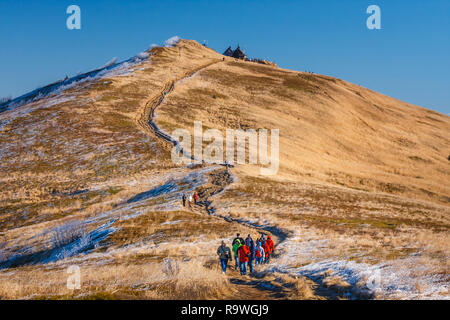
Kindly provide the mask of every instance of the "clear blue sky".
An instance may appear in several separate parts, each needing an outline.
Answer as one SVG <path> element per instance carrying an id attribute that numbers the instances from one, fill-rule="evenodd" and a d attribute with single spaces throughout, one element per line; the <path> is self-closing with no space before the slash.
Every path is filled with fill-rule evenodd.
<path id="1" fill-rule="evenodd" d="M 338 77 L 414 104 L 434 109 L 446 114 L 450 113 L 450 0 L 370 1 L 351 0 L 283 1 L 132 1 L 104 0 L 41 1 L 0 0 L 0 96 L 17 96 L 37 87 L 71 75 L 103 65 L 114 57 L 123 60 L 147 49 L 153 43 L 161 44 L 169 37 L 177 35 L 183 38 L 208 41 L 208 46 L 221 52 L 229 45 L 241 44 L 249 56 L 273 60 L 282 67 L 298 70 L 307 70 Z M 66 29 L 66 8 L 72 3 L 81 7 L 82 30 L 70 30 Z M 381 9 L 381 30 L 368 30 L 366 26 L 366 7 L 376 3 Z"/>

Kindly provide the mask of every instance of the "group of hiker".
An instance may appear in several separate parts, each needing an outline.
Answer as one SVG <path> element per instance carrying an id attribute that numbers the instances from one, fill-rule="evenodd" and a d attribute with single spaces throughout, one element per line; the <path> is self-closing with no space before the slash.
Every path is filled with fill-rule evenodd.
<path id="1" fill-rule="evenodd" d="M 232 243 L 232 251 L 223 241 L 217 250 L 223 273 L 226 273 L 227 266 L 229 261 L 232 261 L 232 257 L 231 250 L 233 253 L 235 264 L 235 270 L 239 269 L 241 275 L 246 275 L 248 266 L 250 274 L 254 272 L 254 266 L 269 262 L 274 250 L 274 243 L 269 234 L 266 239 L 264 233 L 255 242 L 249 233 L 245 241 L 238 232 Z"/>
<path id="2" fill-rule="evenodd" d="M 186 207 L 186 202 L 189 207 L 192 207 L 192 203 L 197 204 L 197 202 L 199 199 L 198 193 L 197 192 L 193 192 L 195 193 L 189 194 L 187 197 L 186 194 L 183 194 L 182 197 L 182 201 L 183 207 Z"/>

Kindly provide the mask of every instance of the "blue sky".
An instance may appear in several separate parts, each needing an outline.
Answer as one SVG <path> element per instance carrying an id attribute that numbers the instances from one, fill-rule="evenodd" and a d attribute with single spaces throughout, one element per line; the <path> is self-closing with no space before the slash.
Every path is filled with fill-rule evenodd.
<path id="1" fill-rule="evenodd" d="M 341 78 L 399 99 L 449 114 L 450 110 L 450 0 L 370 1 L 351 0 L 309 1 L 233 1 L 120 1 L 42 0 L 38 1 L 0 0 L 0 97 L 10 95 L 14 97 L 53 81 L 101 66 L 115 57 L 121 61 L 149 48 L 152 43 L 162 44 L 167 38 L 176 35 L 201 42 L 208 40 L 208 46 L 222 53 L 228 45 L 240 44 L 249 56 L 272 60 L 282 67 L 297 70 L 308 70 Z M 81 30 L 68 30 L 66 26 L 66 7 L 76 3 L 81 9 Z M 381 30 L 370 30 L 366 28 L 367 8 L 371 3 L 381 7 Z"/>

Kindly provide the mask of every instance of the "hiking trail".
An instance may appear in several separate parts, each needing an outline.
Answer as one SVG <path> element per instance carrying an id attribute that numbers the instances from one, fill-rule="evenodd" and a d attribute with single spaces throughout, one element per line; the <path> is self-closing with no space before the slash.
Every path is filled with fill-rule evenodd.
<path id="1" fill-rule="evenodd" d="M 221 215 L 216 212 L 216 208 L 212 206 L 212 197 L 224 191 L 234 181 L 228 167 L 216 169 L 209 173 L 209 183 L 198 188 L 199 201 L 191 207 L 192 211 L 202 213 L 197 210 L 201 208 L 208 214 L 223 220 L 229 223 L 235 223 L 253 229 L 260 234 L 268 232 L 277 238 L 276 247 L 282 243 L 290 236 L 291 232 L 275 226 L 267 225 L 260 225 L 246 220 L 242 218 L 234 218 L 230 216 Z M 272 272 L 262 271 L 260 272 L 256 271 L 251 275 L 241 276 L 239 272 L 234 270 L 233 261 L 229 265 L 227 276 L 229 274 L 230 282 L 239 287 L 239 291 L 242 295 L 242 299 L 260 299 L 264 298 L 287 299 L 290 295 L 295 294 L 295 286 L 285 283 L 278 278 L 272 276 L 273 280 L 264 278 Z M 163 103 L 168 94 L 174 91 L 176 82 L 183 80 L 192 76 L 196 73 L 212 65 L 222 62 L 224 60 L 215 60 L 184 73 L 180 76 L 166 82 L 159 93 L 147 100 L 141 113 L 136 119 L 138 124 L 146 133 L 154 135 L 165 142 L 174 145 L 182 155 L 195 161 L 194 156 L 185 152 L 178 142 L 159 128 L 154 121 L 156 109 Z M 336 298 L 336 294 L 325 288 L 319 283 L 317 283 L 318 287 L 314 289 L 319 297 L 330 298 Z M 284 253 L 277 249 L 272 261 Z M 206 164 L 201 163 L 202 166 Z"/>

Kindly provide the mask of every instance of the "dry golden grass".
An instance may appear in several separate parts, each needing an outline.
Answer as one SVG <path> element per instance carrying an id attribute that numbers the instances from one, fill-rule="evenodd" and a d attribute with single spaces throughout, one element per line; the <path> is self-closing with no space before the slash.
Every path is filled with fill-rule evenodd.
<path id="1" fill-rule="evenodd" d="M 155 48 L 151 50 L 152 58 L 139 64 L 131 74 L 122 76 L 107 78 L 82 84 L 64 92 L 61 97 L 49 97 L 14 110 L 1 113 L 0 120 L 9 120 L 8 126 L 0 132 L 0 143 L 2 147 L 0 166 L 2 189 L 0 193 L 0 231 L 40 221 L 41 210 L 47 211 L 47 207 L 59 208 L 63 216 L 74 213 L 75 208 L 81 206 L 90 206 L 96 200 L 89 197 L 75 196 L 67 200 L 67 194 L 86 189 L 95 184 L 101 183 L 114 187 L 109 180 L 128 181 L 130 176 L 145 173 L 151 176 L 154 171 L 174 168 L 167 146 L 154 136 L 150 137 L 141 129 L 136 120 L 141 113 L 147 99 L 157 94 L 165 82 L 218 58 L 218 54 L 194 42 L 185 41 L 180 44 L 183 54 L 179 56 L 179 48 Z M 58 203 L 60 193 L 64 194 L 64 203 Z M 16 212 L 26 212 L 26 217 L 22 219 Z M 25 115 L 21 115 L 21 110 L 30 110 Z M 67 202 L 78 202 L 77 206 Z M 58 218 L 58 215 L 44 220 Z"/>
<path id="2" fill-rule="evenodd" d="M 0 299 L 125 299 L 217 299 L 231 296 L 234 292 L 227 279 L 221 272 L 203 267 L 202 263 L 194 262 L 186 262 L 176 261 L 177 268 L 173 273 L 166 270 L 164 262 L 141 265 L 125 264 L 121 265 L 91 266 L 82 266 L 80 270 L 81 280 L 80 289 L 67 289 L 68 269 L 62 268 L 47 270 L 43 269 L 37 270 L 28 269 L 14 274 L 1 275 Z"/>
<path id="3" fill-rule="evenodd" d="M 177 84 L 175 92 L 168 97 L 157 113 L 157 120 L 167 131 L 180 126 L 192 130 L 194 120 L 203 122 L 204 128 L 216 128 L 223 131 L 227 128 L 276 128 L 280 129 L 280 170 L 274 179 L 280 180 L 321 182 L 369 191 L 383 192 L 448 204 L 450 191 L 448 184 L 441 184 L 449 178 L 448 160 L 450 121 L 449 116 L 408 104 L 335 78 L 298 72 L 247 62 L 228 61 L 213 65 L 199 72 L 195 77 Z M 255 167 L 247 167 L 245 173 L 251 175 L 259 174 Z"/>

